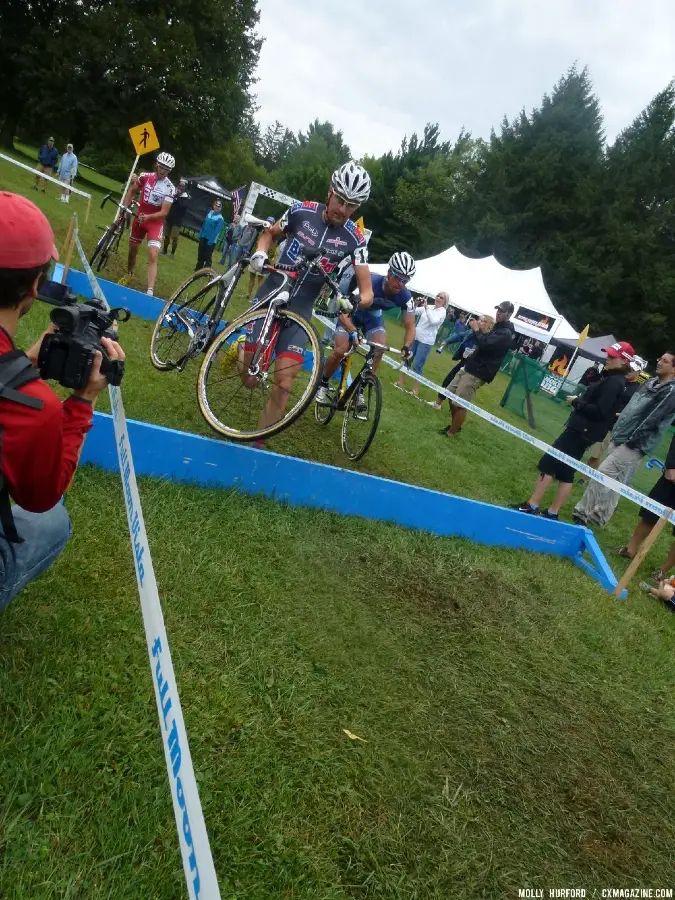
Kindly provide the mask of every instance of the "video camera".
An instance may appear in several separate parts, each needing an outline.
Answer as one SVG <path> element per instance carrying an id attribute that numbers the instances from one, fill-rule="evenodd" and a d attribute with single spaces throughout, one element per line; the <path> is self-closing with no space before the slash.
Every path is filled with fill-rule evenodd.
<path id="1" fill-rule="evenodd" d="M 38 368 L 43 379 L 56 381 L 63 386 L 75 390 L 83 389 L 89 381 L 96 351 L 102 352 L 101 372 L 111 385 L 120 385 L 124 374 L 124 362 L 120 360 L 110 360 L 101 344 L 102 337 L 118 340 L 118 333 L 114 326 L 116 321 L 127 322 L 131 316 L 129 310 L 122 308 L 106 310 L 103 303 L 94 298 L 86 302 L 77 302 L 76 296 L 69 291 L 67 286 L 58 282 L 47 280 L 38 289 L 38 299 L 55 306 L 49 317 L 59 330 L 44 337 L 38 355 Z"/>

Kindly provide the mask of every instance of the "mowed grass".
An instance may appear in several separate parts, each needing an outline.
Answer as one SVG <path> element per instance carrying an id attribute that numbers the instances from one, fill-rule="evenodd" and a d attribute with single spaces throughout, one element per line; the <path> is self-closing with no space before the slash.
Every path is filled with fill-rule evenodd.
<path id="1" fill-rule="evenodd" d="M 260 499 L 143 479 L 141 492 L 191 747 L 224 898 L 508 898 L 525 886 L 667 885 L 673 866 L 673 619 L 654 602 L 634 591 L 628 603 L 617 603 L 569 562 L 438 538 L 388 525 L 288 507 Z M 3 716 L 0 893 L 1 897 L 169 898 L 185 896 L 118 477 L 85 467 L 67 498 L 76 533 L 61 561 L 4 612 L 0 642 Z M 538 452 L 472 416 L 455 443 L 436 434 L 447 417 L 390 388 L 395 373 L 384 367 L 384 412 L 377 439 L 358 469 L 499 504 L 524 499 L 531 489 Z M 182 375 L 157 373 L 148 360 L 151 324 L 135 318 L 122 329 L 129 360 L 123 392 L 128 416 L 210 435 L 195 405 L 196 363 Z M 337 421 L 323 430 L 309 416 L 267 445 L 271 449 L 345 467 Z M 165 297 L 190 270 L 192 244 L 181 241 L 178 260 L 159 263 Z M 608 551 L 632 531 L 636 509 L 624 501 L 600 539 Z M 501 376 L 480 394 L 480 404 L 525 428 L 523 420 L 498 408 L 507 380 Z M 22 322 L 18 342 L 25 346 L 46 325 L 48 309 L 38 304 Z M 51 217 L 61 240 L 70 209 L 32 192 Z M 449 355 L 431 354 L 427 374 L 439 382 L 451 364 Z M 645 565 L 660 561 L 669 546 L 665 536 Z M 400 345 L 401 330 L 392 324 L 390 339 Z M 642 470 L 643 490 L 657 477 Z M 234 310 L 246 303 L 240 288 Z M 344 728 L 368 742 L 351 741 Z"/>
<path id="2" fill-rule="evenodd" d="M 674 672 L 671 619 L 647 599 L 617 604 L 571 565 L 498 550 L 224 492 L 143 480 L 140 486 L 190 742 L 224 898 L 507 898 L 523 886 L 665 885 L 673 865 Z M 118 478 L 85 467 L 67 501 L 76 532 L 64 558 L 5 612 L 0 642 L 3 785 L 1 895 L 8 898 L 180 898 L 184 891 Z"/>

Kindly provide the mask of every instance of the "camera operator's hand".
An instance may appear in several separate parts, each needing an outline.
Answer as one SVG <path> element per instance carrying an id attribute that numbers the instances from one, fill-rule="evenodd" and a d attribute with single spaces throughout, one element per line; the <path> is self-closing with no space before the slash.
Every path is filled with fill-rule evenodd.
<path id="1" fill-rule="evenodd" d="M 30 348 L 26 351 L 26 355 L 35 369 L 37 367 L 38 356 L 43 339 L 48 335 L 55 333 L 58 329 L 52 322 L 47 329 L 41 334 L 37 342 Z"/>
<path id="2" fill-rule="evenodd" d="M 108 381 L 106 376 L 101 374 L 102 353 L 97 351 L 94 358 L 90 378 L 86 387 L 78 391 L 74 392 L 74 396 L 95 403 L 98 396 L 108 385 Z M 117 360 L 124 361 L 125 354 L 119 343 L 103 336 L 100 343 L 106 352 L 106 354 L 111 361 Z"/>

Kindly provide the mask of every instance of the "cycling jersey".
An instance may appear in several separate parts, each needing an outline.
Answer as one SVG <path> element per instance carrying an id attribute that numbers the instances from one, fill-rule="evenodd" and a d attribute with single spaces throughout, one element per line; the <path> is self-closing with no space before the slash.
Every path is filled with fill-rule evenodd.
<path id="1" fill-rule="evenodd" d="M 352 220 L 347 220 L 344 225 L 336 226 L 330 224 L 324 218 L 325 205 L 317 202 L 307 201 L 295 204 L 284 213 L 279 224 L 287 236 L 285 247 L 278 261 L 281 265 L 295 263 L 303 249 L 311 251 L 321 250 L 320 264 L 325 274 L 331 274 L 343 259 L 350 256 L 355 266 L 368 264 L 368 256 L 365 235 Z M 318 274 L 305 273 L 301 278 L 297 293 L 294 299 L 309 298 L 314 302 L 325 280 Z"/>
<path id="2" fill-rule="evenodd" d="M 297 202 L 285 212 L 279 223 L 286 235 L 286 240 L 280 247 L 278 264 L 294 264 L 304 250 L 312 251 L 321 250 L 319 261 L 324 272 L 329 275 L 336 269 L 341 260 L 350 257 L 355 266 L 367 266 L 368 259 L 365 235 L 352 220 L 347 220 L 344 225 L 336 226 L 330 224 L 322 217 L 326 205 L 313 201 Z M 307 321 L 311 321 L 313 306 L 325 281 L 323 276 L 306 272 L 301 277 L 288 308 L 295 311 Z M 277 342 L 276 351 L 278 356 L 289 356 L 301 363 L 305 346 L 301 346 L 304 338 L 300 328 L 290 323 L 281 333 Z M 256 295 L 256 299 L 269 293 L 281 283 L 281 276 L 273 273 L 264 282 Z M 260 322 L 249 332 L 246 347 L 249 351 L 253 348 L 260 332 Z M 294 289 L 291 282 L 289 290 Z"/>
<path id="3" fill-rule="evenodd" d="M 373 337 L 376 332 L 386 331 L 383 318 L 383 311 L 397 308 L 401 309 L 404 317 L 414 315 L 414 303 L 411 293 L 406 287 L 394 294 L 385 294 L 384 289 L 385 276 L 371 273 L 371 281 L 374 297 L 372 305 L 368 308 L 355 310 L 351 317 L 352 321 L 356 327 L 361 329 L 367 338 Z M 338 324 L 337 331 L 346 335 L 346 330 Z"/>
<path id="4" fill-rule="evenodd" d="M 167 177 L 160 179 L 156 173 L 142 173 L 138 179 L 138 184 L 140 188 L 140 193 L 138 213 L 147 215 L 155 213 L 159 211 L 165 201 L 173 202 L 175 191 L 174 185 Z"/>

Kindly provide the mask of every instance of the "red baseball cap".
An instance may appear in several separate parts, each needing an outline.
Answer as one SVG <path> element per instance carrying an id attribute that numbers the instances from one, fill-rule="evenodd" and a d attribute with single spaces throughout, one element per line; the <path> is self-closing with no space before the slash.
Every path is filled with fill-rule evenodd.
<path id="1" fill-rule="evenodd" d="M 602 352 L 606 353 L 609 358 L 623 358 L 629 361 L 633 360 L 635 356 L 635 349 L 627 342 L 621 342 L 617 342 L 606 348 L 602 348 Z"/>
<path id="2" fill-rule="evenodd" d="M 48 219 L 37 206 L 25 197 L 7 192 L 0 192 L 0 268 L 9 269 L 26 269 L 41 266 L 51 260 L 58 260 L 58 254 L 54 241 L 54 235 Z"/>

